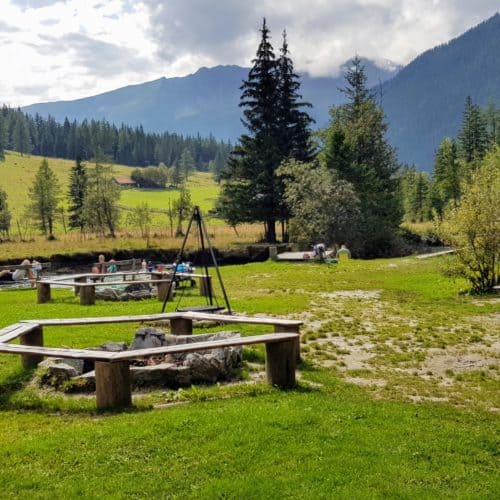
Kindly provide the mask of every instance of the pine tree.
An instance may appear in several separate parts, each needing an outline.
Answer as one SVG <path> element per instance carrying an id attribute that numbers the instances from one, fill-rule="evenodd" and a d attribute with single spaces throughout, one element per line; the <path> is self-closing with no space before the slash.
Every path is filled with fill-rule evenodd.
<path id="1" fill-rule="evenodd" d="M 48 239 L 54 239 L 54 224 L 59 197 L 60 187 L 56 175 L 50 167 L 47 160 L 43 159 L 35 178 L 32 186 L 29 191 L 29 196 L 31 203 L 28 207 L 28 213 L 38 224 L 42 232 L 46 235 Z"/>
<path id="2" fill-rule="evenodd" d="M 460 197 L 460 186 L 461 180 L 460 169 L 460 165 L 457 159 L 457 148 L 455 142 L 449 138 L 445 138 L 440 145 L 436 154 L 433 177 L 432 196 L 432 205 L 440 216 L 446 204 L 451 200 L 456 207 Z"/>
<path id="3" fill-rule="evenodd" d="M 187 148 L 183 150 L 180 159 L 179 164 L 182 175 L 185 180 L 187 180 L 189 176 L 195 169 L 195 163 L 192 152 Z"/>
<path id="4" fill-rule="evenodd" d="M 112 167 L 96 164 L 95 168 L 87 170 L 87 185 L 86 194 L 84 202 L 85 226 L 98 232 L 103 234 L 108 229 L 111 236 L 115 238 L 119 218 L 118 203 L 120 196 L 120 189 L 114 180 L 113 176 Z"/>
<path id="5" fill-rule="evenodd" d="M 311 151 L 308 139 L 308 127 L 312 120 L 300 108 L 308 105 L 299 101 L 299 83 L 294 73 L 285 38 L 280 61 L 276 60 L 270 40 L 269 30 L 264 19 L 261 31 L 261 40 L 247 80 L 243 82 L 240 106 L 244 108 L 242 122 L 249 132 L 240 136 L 239 143 L 232 152 L 222 177 L 224 181 L 219 202 L 219 208 L 224 218 L 232 225 L 242 222 L 264 222 L 265 241 L 276 242 L 276 222 L 281 221 L 284 226 L 290 214 L 284 200 L 284 185 L 282 179 L 275 174 L 278 167 L 285 159 L 310 159 Z"/>
<path id="6" fill-rule="evenodd" d="M 2 189 L 0 189 L 0 233 L 6 237 L 8 237 L 9 233 L 10 226 L 11 220 L 11 214 L 9 210 L 7 200 L 7 196 L 6 192 Z"/>
<path id="7" fill-rule="evenodd" d="M 278 107 L 277 111 L 278 117 L 278 123 L 281 140 L 280 146 L 283 159 L 294 159 L 301 162 L 307 162 L 312 160 L 314 156 L 310 140 L 310 126 L 314 121 L 307 113 L 300 108 L 313 106 L 309 103 L 301 101 L 302 97 L 298 92 L 300 88 L 300 83 L 298 75 L 294 71 L 293 62 L 289 55 L 286 31 L 284 31 L 280 57 L 277 64 L 279 81 L 278 86 Z"/>
<path id="8" fill-rule="evenodd" d="M 397 177 L 398 166 L 395 152 L 384 137 L 388 127 L 384 121 L 383 112 L 366 86 L 366 76 L 360 60 L 357 56 L 353 61 L 345 76 L 347 85 L 344 92 L 348 100 L 347 104 L 331 109 L 332 121 L 328 129 L 322 132 L 325 147 L 319 156 L 322 164 L 338 173 L 339 178 L 351 182 L 360 201 L 361 219 L 357 241 L 350 246 L 357 246 L 357 254 L 364 256 L 373 256 L 387 254 L 390 250 L 392 241 L 401 221 L 402 214 Z"/>
<path id="9" fill-rule="evenodd" d="M 84 208 L 87 184 L 87 176 L 85 167 L 82 163 L 81 157 L 77 157 L 75 164 L 70 173 L 70 182 L 68 195 L 69 201 L 69 226 L 74 229 L 78 229 L 82 232 L 84 231 L 85 223 Z"/>
<path id="10" fill-rule="evenodd" d="M 467 96 L 462 121 L 462 127 L 459 133 L 458 138 L 460 158 L 468 164 L 481 160 L 484 156 L 488 148 L 488 136 L 485 119 L 478 105 L 474 104 L 470 96 Z"/>
<path id="11" fill-rule="evenodd" d="M 4 149 L 6 148 L 7 142 L 7 138 L 5 124 L 5 120 L 3 116 L 3 113 L 0 113 L 0 160 L 4 159 Z"/>

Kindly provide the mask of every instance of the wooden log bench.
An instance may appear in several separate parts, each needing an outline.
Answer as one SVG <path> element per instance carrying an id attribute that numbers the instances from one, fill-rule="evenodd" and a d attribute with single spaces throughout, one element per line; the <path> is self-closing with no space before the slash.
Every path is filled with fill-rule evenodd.
<path id="1" fill-rule="evenodd" d="M 39 304 L 50 302 L 51 296 L 51 285 L 56 285 L 60 287 L 68 286 L 75 289 L 75 294 L 80 295 L 80 304 L 85 305 L 91 305 L 95 304 L 95 287 L 110 287 L 115 285 L 146 284 L 157 286 L 158 300 L 162 302 L 164 301 L 168 291 L 168 285 L 172 279 L 163 279 L 116 281 L 98 281 L 88 282 L 87 279 L 91 279 L 97 275 L 91 274 L 89 275 L 81 275 L 69 281 L 60 279 L 40 280 L 36 282 L 37 290 L 37 300 Z M 115 274 L 110 274 L 109 277 Z M 173 298 L 170 295 L 169 299 Z"/>
<path id="2" fill-rule="evenodd" d="M 34 368 L 42 361 L 44 356 L 67 358 L 87 359 L 95 362 L 96 392 L 96 404 L 99 409 L 112 409 L 128 407 L 132 404 L 131 395 L 129 362 L 138 358 L 146 358 L 160 354 L 172 354 L 257 344 L 266 344 L 266 374 L 269 384 L 282 388 L 292 387 L 296 384 L 295 371 L 300 343 L 299 329 L 302 322 L 275 318 L 258 318 L 207 314 L 191 313 L 163 313 L 159 314 L 109 317 L 52 319 L 44 320 L 28 320 L 0 329 L 0 352 L 20 355 L 22 364 L 26 368 Z M 43 347 L 43 327 L 48 326 L 58 326 L 85 325 L 138 322 L 170 321 L 171 334 L 192 334 L 192 322 L 202 320 L 214 320 L 218 322 L 273 325 L 276 332 L 214 341 L 207 341 L 178 345 L 119 352 L 98 351 L 90 349 L 76 349 Z M 14 339 L 19 339 L 21 344 L 9 344 Z"/>

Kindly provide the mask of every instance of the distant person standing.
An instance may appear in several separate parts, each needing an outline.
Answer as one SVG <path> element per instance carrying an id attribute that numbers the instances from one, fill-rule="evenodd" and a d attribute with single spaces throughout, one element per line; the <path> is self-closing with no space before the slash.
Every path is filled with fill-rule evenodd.
<path id="1" fill-rule="evenodd" d="M 351 253 L 350 251 L 345 244 L 341 244 L 340 248 L 337 252 L 336 257 L 339 261 L 351 259 Z"/>

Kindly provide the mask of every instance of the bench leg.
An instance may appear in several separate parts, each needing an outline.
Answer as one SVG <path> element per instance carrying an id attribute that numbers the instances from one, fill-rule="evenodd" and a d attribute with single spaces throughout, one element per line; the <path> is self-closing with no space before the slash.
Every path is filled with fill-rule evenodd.
<path id="1" fill-rule="evenodd" d="M 81 277 L 79 278 L 75 278 L 75 282 L 85 283 L 87 282 L 87 278 L 85 277 Z M 79 295 L 81 287 L 77 286 L 75 286 L 74 289 L 75 296 Z"/>
<path id="2" fill-rule="evenodd" d="M 214 295 L 212 285 L 211 276 L 203 276 L 205 277 L 200 277 L 200 296 L 209 296 L 209 297 Z"/>
<path id="3" fill-rule="evenodd" d="M 296 364 L 296 352 L 295 341 L 286 341 L 270 343 L 266 343 L 266 370 L 267 380 L 270 385 L 276 386 L 282 388 L 293 388 L 296 384 L 295 372 Z"/>
<path id="4" fill-rule="evenodd" d="M 45 283 L 41 282 L 37 282 L 37 302 L 40 304 L 49 302 L 51 299 L 51 291 L 50 284 Z"/>
<path id="5" fill-rule="evenodd" d="M 274 327 L 274 331 L 276 332 L 287 333 L 297 333 L 299 336 L 295 342 L 295 346 L 296 362 L 299 363 L 301 362 L 300 349 L 300 327 L 298 326 L 293 325 L 285 326 L 275 325 Z"/>
<path id="6" fill-rule="evenodd" d="M 41 326 L 35 328 L 31 331 L 21 336 L 20 341 L 22 345 L 31 346 L 43 346 L 43 331 Z M 33 368 L 37 367 L 40 362 L 43 361 L 43 356 L 36 354 L 22 354 L 21 357 L 21 361 L 23 368 Z"/>
<path id="7" fill-rule="evenodd" d="M 80 304 L 83 305 L 91 305 L 95 304 L 95 286 L 83 286 L 81 287 L 80 288 Z"/>
<path id="8" fill-rule="evenodd" d="M 128 361 L 116 362 L 116 363 L 96 361 L 95 366 L 96 394 L 96 405 L 98 409 L 113 409 L 129 407 L 132 405 L 129 364 Z"/>
<path id="9" fill-rule="evenodd" d="M 159 282 L 161 283 L 156 283 L 157 289 L 158 300 L 161 302 L 164 302 L 168 292 L 169 288 L 170 287 L 170 291 L 168 299 L 168 301 L 172 301 L 173 299 L 173 287 L 171 287 L 170 282 Z M 154 282 L 156 280 L 152 280 L 154 284 Z"/>
<path id="10" fill-rule="evenodd" d="M 188 319 L 180 318 L 173 318 L 170 320 L 171 332 L 174 335 L 191 335 L 193 331 L 193 324 L 192 320 Z"/>

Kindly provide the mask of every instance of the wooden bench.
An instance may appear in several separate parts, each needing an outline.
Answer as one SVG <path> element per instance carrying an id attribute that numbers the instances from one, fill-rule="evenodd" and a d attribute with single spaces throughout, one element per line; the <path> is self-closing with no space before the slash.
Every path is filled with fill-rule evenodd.
<path id="1" fill-rule="evenodd" d="M 28 265 L 4 265 L 0 266 L 0 271 L 5 270 L 24 270 L 26 271 L 31 270 L 35 276 L 36 280 L 40 278 L 44 270 L 51 269 L 51 262 L 45 262 L 43 263 L 39 263 Z M 13 283 L 10 281 L 4 281 L 0 280 L 0 284 L 4 285 L 7 284 L 7 285 Z"/>
<path id="2" fill-rule="evenodd" d="M 95 360 L 96 394 L 96 404 L 98 409 L 127 407 L 132 404 L 131 395 L 129 362 L 133 359 L 146 358 L 160 354 L 171 354 L 207 350 L 219 348 L 257 344 L 266 344 L 266 375 L 269 383 L 282 388 L 292 387 L 296 384 L 295 373 L 296 363 L 299 356 L 300 337 L 299 330 L 301 322 L 276 318 L 258 318 L 197 313 L 163 313 L 159 314 L 111 317 L 77 318 L 21 321 L 0 330 L 0 352 L 20 355 L 24 368 L 34 368 L 42 361 L 44 356 Z M 203 342 L 119 352 L 98 351 L 90 349 L 76 349 L 43 347 L 43 326 L 61 326 L 103 324 L 134 322 L 170 321 L 171 334 L 192 334 L 192 322 L 198 320 L 214 320 L 218 322 L 273 325 L 276 332 L 272 333 L 207 342 Z M 22 344 L 8 344 L 18 338 Z"/>
<path id="3" fill-rule="evenodd" d="M 72 280 L 62 279 L 40 280 L 36 282 L 37 290 L 37 300 L 39 304 L 49 302 L 51 298 L 51 285 L 71 287 L 75 289 L 75 294 L 80 295 L 80 304 L 85 305 L 91 305 L 95 304 L 95 291 L 96 287 L 110 287 L 116 285 L 147 284 L 156 286 L 157 290 L 158 300 L 162 302 L 164 301 L 169 289 L 168 285 L 172 279 L 160 279 L 152 277 L 149 281 L 144 279 L 139 280 L 109 281 L 98 281 L 88 282 L 87 279 L 95 279 L 96 274 L 86 274 L 84 275 L 76 275 Z M 104 276 L 118 277 L 116 275 L 129 273 L 111 273 Z"/>

